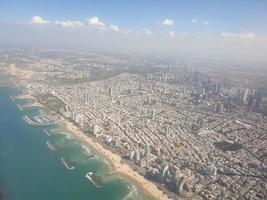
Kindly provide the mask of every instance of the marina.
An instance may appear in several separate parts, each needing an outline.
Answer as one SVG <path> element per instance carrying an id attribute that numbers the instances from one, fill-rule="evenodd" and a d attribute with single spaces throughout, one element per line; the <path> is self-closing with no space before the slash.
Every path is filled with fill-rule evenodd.
<path id="1" fill-rule="evenodd" d="M 54 125 L 59 123 L 59 121 L 45 121 L 45 122 L 40 120 L 40 118 L 38 118 L 34 117 L 34 119 L 30 119 L 29 117 L 25 115 L 24 117 L 23 115 L 23 120 L 27 122 L 29 124 L 35 126 L 41 126 L 50 125 Z"/>

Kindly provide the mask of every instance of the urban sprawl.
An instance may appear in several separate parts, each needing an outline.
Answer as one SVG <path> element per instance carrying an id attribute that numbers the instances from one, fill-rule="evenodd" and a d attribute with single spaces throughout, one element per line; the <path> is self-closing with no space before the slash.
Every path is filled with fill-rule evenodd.
<path id="1" fill-rule="evenodd" d="M 35 53 L 27 50 L 27 54 L 20 51 L 10 52 L 1 51 L 1 69 L 16 77 L 14 80 L 23 87 L 25 91 L 38 98 L 40 102 L 47 105 L 61 115 L 77 124 L 84 133 L 101 143 L 104 147 L 121 156 L 122 161 L 147 179 L 153 182 L 170 197 L 176 199 L 266 199 L 267 173 L 267 101 L 266 88 L 257 85 L 257 77 L 253 84 L 240 72 L 240 76 L 232 74 L 232 78 L 211 67 L 207 70 L 202 67 L 197 68 L 195 63 L 184 64 L 179 62 L 167 63 L 160 61 L 148 61 L 142 58 L 135 58 L 106 56 L 98 54 L 83 54 L 42 51 Z"/>

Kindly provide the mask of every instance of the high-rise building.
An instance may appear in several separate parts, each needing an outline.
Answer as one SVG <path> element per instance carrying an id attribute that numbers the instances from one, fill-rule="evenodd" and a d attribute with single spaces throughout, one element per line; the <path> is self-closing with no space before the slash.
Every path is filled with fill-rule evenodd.
<path id="1" fill-rule="evenodd" d="M 134 154 L 135 156 L 135 151 L 133 149 L 131 152 L 130 150 L 129 159 L 132 160 L 133 160 Z"/>
<path id="2" fill-rule="evenodd" d="M 167 83 L 167 77 L 168 79 L 167 73 L 164 73 L 163 79 L 165 83 L 166 81 Z"/>
<path id="3" fill-rule="evenodd" d="M 115 141 L 115 147 L 118 148 L 121 146 L 121 142 L 119 138 L 116 138 Z"/>
<path id="4" fill-rule="evenodd" d="M 140 161 L 141 157 L 139 148 L 137 148 L 135 152 L 136 161 Z"/>
<path id="5" fill-rule="evenodd" d="M 113 88 L 109 87 L 108 93 L 111 97 L 112 93 L 112 89 Z"/>
<path id="6" fill-rule="evenodd" d="M 164 95 L 165 94 L 167 94 L 167 89 L 165 87 L 163 90 Z"/>
<path id="7" fill-rule="evenodd" d="M 149 84 L 149 91 L 152 92 L 152 84 Z"/>
<path id="8" fill-rule="evenodd" d="M 148 95 L 148 104 L 151 104 L 151 95 Z"/>
<path id="9" fill-rule="evenodd" d="M 151 118 L 153 121 L 154 119 L 155 121 L 156 113 L 155 109 L 152 109 Z"/>
<path id="10" fill-rule="evenodd" d="M 256 109 L 259 109 L 262 101 L 263 96 L 263 92 L 261 91 L 257 91 L 256 95 L 255 106 Z"/>
<path id="11" fill-rule="evenodd" d="M 165 126 L 165 135 L 168 136 L 169 136 L 170 132 L 170 130 L 169 126 Z"/>
<path id="12" fill-rule="evenodd" d="M 156 149 L 157 156 L 160 157 L 161 155 L 161 149 L 162 148 L 158 147 Z"/>
<path id="13" fill-rule="evenodd" d="M 244 91 L 243 96 L 243 103 L 246 103 L 247 101 L 248 96 L 249 92 L 249 90 L 247 87 Z"/>
<path id="14" fill-rule="evenodd" d="M 71 112 L 71 116 L 72 120 L 75 120 L 75 111 L 73 109 Z"/>
<path id="15" fill-rule="evenodd" d="M 162 165 L 160 176 L 161 176 L 161 179 L 163 182 L 166 175 L 167 174 L 169 169 L 169 165 L 167 163 L 166 165 Z"/>
<path id="16" fill-rule="evenodd" d="M 221 84 L 215 84 L 215 94 L 219 94 L 221 90 Z"/>
<path id="17" fill-rule="evenodd" d="M 75 123 L 80 124 L 81 126 L 82 122 L 82 117 L 83 119 L 82 115 L 77 113 L 76 115 L 75 113 L 74 119 Z"/>
<path id="18" fill-rule="evenodd" d="M 181 171 L 179 167 L 176 167 L 175 176 L 176 183 L 179 178 L 180 180 L 181 175 Z"/>
<path id="19" fill-rule="evenodd" d="M 99 128 L 97 124 L 94 124 L 93 129 L 93 134 L 96 136 L 98 134 L 99 130 Z"/>
<path id="20" fill-rule="evenodd" d="M 253 103 L 253 95 L 249 94 L 247 97 L 247 103 L 248 107 L 251 107 Z"/>
<path id="21" fill-rule="evenodd" d="M 88 92 L 84 92 L 86 93 L 83 93 L 83 101 L 85 104 L 88 103 L 89 97 Z"/>
<path id="22" fill-rule="evenodd" d="M 151 146 L 147 145 L 145 151 L 145 156 L 148 157 L 149 157 L 150 153 L 150 147 Z"/>

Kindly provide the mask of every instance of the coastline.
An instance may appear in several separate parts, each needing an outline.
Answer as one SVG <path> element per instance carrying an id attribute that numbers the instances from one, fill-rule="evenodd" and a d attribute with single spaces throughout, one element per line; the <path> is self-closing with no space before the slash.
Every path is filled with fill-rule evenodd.
<path id="1" fill-rule="evenodd" d="M 86 143 L 93 148 L 107 159 L 110 161 L 116 173 L 130 180 L 140 188 L 146 194 L 154 199 L 162 200 L 166 200 L 170 199 L 167 195 L 162 192 L 164 191 L 159 190 L 155 184 L 146 179 L 128 166 L 128 165 L 121 162 L 122 161 L 121 157 L 106 149 L 99 143 L 94 141 L 89 137 L 84 134 L 75 124 L 67 119 L 65 119 L 65 123 L 64 124 L 67 130 L 68 130 L 72 133 L 82 141 Z"/>
<path id="2" fill-rule="evenodd" d="M 94 141 L 91 137 L 86 135 L 79 127 L 68 119 L 69 118 L 64 117 L 64 119 L 62 122 L 63 126 L 69 131 L 76 137 L 86 144 L 87 144 L 109 161 L 112 167 L 112 171 L 121 176 L 124 177 L 135 184 L 139 189 L 153 199 L 162 200 L 169 200 L 170 198 L 162 191 L 158 189 L 156 185 L 139 174 L 126 164 L 121 162 L 122 160 L 120 156 L 103 147 L 99 142 Z M 22 99 L 35 99 L 37 98 L 29 94 L 26 95 L 23 95 Z M 42 107 L 47 107 L 42 104 L 37 100 L 37 104 L 38 104 Z"/>

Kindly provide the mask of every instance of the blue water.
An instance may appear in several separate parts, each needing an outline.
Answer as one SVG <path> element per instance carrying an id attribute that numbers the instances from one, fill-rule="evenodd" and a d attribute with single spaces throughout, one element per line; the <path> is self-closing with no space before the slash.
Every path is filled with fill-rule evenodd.
<path id="1" fill-rule="evenodd" d="M 87 159 L 88 155 L 95 154 L 94 150 L 71 136 L 69 138 L 65 135 L 58 133 L 63 132 L 70 134 L 67 131 L 57 126 L 44 127 L 53 133 L 50 137 L 43 132 L 43 127 L 36 127 L 28 124 L 21 118 L 25 115 L 32 116 L 41 112 L 37 109 L 32 109 L 21 111 L 16 107 L 16 103 L 24 103 L 22 102 L 13 102 L 8 95 L 17 93 L 12 88 L 0 88 L 0 186 L 1 198 L 7 200 L 109 200 L 132 199 L 149 199 L 144 194 L 126 179 L 117 176 L 105 177 L 105 174 L 111 169 L 107 161 L 96 153 L 96 157 L 92 159 Z M 86 171 L 91 171 L 103 177 L 103 188 L 98 189 L 85 177 Z M 61 156 L 74 162 L 75 170 L 68 170 L 60 160 Z M 59 150 L 55 152 L 49 149 L 46 143 L 48 141 L 52 142 L 58 146 Z"/>

